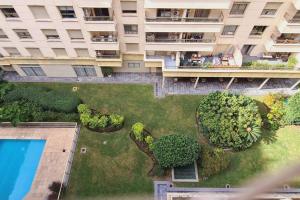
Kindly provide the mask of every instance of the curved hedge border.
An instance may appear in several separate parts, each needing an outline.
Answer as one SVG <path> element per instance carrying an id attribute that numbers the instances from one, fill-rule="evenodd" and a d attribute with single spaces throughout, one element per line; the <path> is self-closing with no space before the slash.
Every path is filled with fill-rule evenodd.
<path id="1" fill-rule="evenodd" d="M 133 125 L 131 130 L 129 134 L 130 138 L 134 141 L 138 148 L 148 156 L 150 157 L 153 163 L 151 169 L 147 172 L 148 176 L 155 176 L 155 169 L 158 164 L 158 163 L 153 153 L 153 143 L 155 138 L 152 135 L 149 131 L 145 129 L 143 124 L 138 122 Z"/>
<path id="2" fill-rule="evenodd" d="M 112 114 L 110 115 L 106 114 L 102 114 L 93 109 L 90 109 L 88 106 L 84 104 L 80 104 L 78 107 L 78 111 L 80 115 L 80 120 L 85 127 L 90 130 L 93 131 L 101 133 L 106 132 L 114 132 L 119 130 L 123 128 L 124 124 L 124 117 L 120 115 L 116 114 Z"/>

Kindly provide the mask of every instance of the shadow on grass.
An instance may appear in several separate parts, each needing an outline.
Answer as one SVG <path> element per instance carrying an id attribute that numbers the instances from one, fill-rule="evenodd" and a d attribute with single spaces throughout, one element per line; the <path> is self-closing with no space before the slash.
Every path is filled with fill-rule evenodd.
<path id="1" fill-rule="evenodd" d="M 267 144 L 271 144 L 275 142 L 276 142 L 277 139 L 276 134 L 276 130 L 272 130 L 267 118 L 267 114 L 270 110 L 263 102 L 256 100 L 255 101 L 258 107 L 260 114 L 262 118 L 263 124 L 261 136 L 260 140 L 266 143 Z"/>

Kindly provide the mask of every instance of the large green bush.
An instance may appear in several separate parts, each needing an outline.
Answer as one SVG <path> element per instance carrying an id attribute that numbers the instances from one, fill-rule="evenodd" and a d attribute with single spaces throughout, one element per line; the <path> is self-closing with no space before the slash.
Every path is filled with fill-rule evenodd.
<path id="1" fill-rule="evenodd" d="M 175 134 L 176 135 L 171 135 L 163 136 L 154 142 L 153 153 L 159 164 L 161 166 L 165 168 L 175 167 L 180 166 L 184 166 L 192 163 L 196 160 L 198 159 L 200 147 L 197 141 L 185 135 L 181 135 Z"/>
<path id="2" fill-rule="evenodd" d="M 19 87 L 9 92 L 4 98 L 5 102 L 9 102 L 13 101 L 24 100 L 30 101 L 41 106 L 45 109 L 54 111 L 63 112 L 74 112 L 80 102 L 80 99 L 74 93 L 67 91 L 63 91 L 51 90 L 46 88 L 40 87 Z"/>
<path id="3" fill-rule="evenodd" d="M 201 158 L 201 172 L 202 176 L 208 177 L 214 175 L 215 175 L 226 169 L 229 165 L 230 161 L 230 157 L 228 153 L 226 153 L 223 149 L 219 148 L 213 148 L 207 145 L 206 145 L 202 147 L 200 156 Z"/>
<path id="4" fill-rule="evenodd" d="M 37 105 L 30 102 L 22 101 L 15 101 L 10 103 L 2 105 L 0 109 L 0 121 L 3 122 L 10 122 L 14 125 L 15 125 L 20 122 L 24 122 L 35 121 L 35 119 L 40 117 L 42 113 L 42 109 Z"/>
<path id="5" fill-rule="evenodd" d="M 292 124 L 296 122 L 300 122 L 300 93 L 296 93 L 296 94 L 289 98 L 286 106 L 285 115 L 285 120 L 288 124 Z"/>
<path id="6" fill-rule="evenodd" d="M 208 95 L 200 100 L 200 104 L 198 108 L 197 113 L 199 121 L 204 133 L 208 138 L 211 143 L 220 147 L 226 148 L 243 149 L 250 147 L 253 143 L 257 141 L 260 136 L 261 131 L 262 121 L 258 108 L 255 101 L 248 97 L 241 95 L 236 95 L 225 92 L 216 92 Z"/>

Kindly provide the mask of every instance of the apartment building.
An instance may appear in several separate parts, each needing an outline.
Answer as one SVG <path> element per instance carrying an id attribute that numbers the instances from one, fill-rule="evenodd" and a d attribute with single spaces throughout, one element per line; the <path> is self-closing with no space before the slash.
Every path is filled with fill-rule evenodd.
<path id="1" fill-rule="evenodd" d="M 161 73 L 163 77 L 188 77 L 193 78 L 208 77 L 252 78 L 300 78 L 300 70 L 297 70 L 300 62 L 293 69 L 282 67 L 262 67 L 253 68 L 245 67 L 246 63 L 257 60 L 278 66 L 286 65 L 288 59 L 292 56 L 300 60 L 300 0 L 153 0 L 50 0 L 46 1 L 36 0 L 19 1 L 11 0 L 0 0 L 0 66 L 5 70 L 13 70 L 22 76 L 74 77 L 83 76 L 103 76 L 103 69 L 109 67 L 115 72 L 138 72 Z"/>

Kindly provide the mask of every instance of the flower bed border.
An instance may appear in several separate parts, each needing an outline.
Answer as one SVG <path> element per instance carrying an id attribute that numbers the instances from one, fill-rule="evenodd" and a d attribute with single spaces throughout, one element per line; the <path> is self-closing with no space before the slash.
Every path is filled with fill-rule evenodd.
<path id="1" fill-rule="evenodd" d="M 140 150 L 146 154 L 147 156 L 151 158 L 152 162 L 152 166 L 150 170 L 148 171 L 147 175 L 149 176 L 153 176 L 153 170 L 154 168 L 158 163 L 154 156 L 153 152 L 148 148 L 148 143 L 147 145 L 145 141 L 140 141 L 136 140 L 134 135 L 132 131 L 131 130 L 129 135 L 132 141 L 136 144 L 139 149 Z M 143 132 L 144 137 L 150 136 L 153 137 L 151 133 L 148 130 L 144 129 Z"/>

